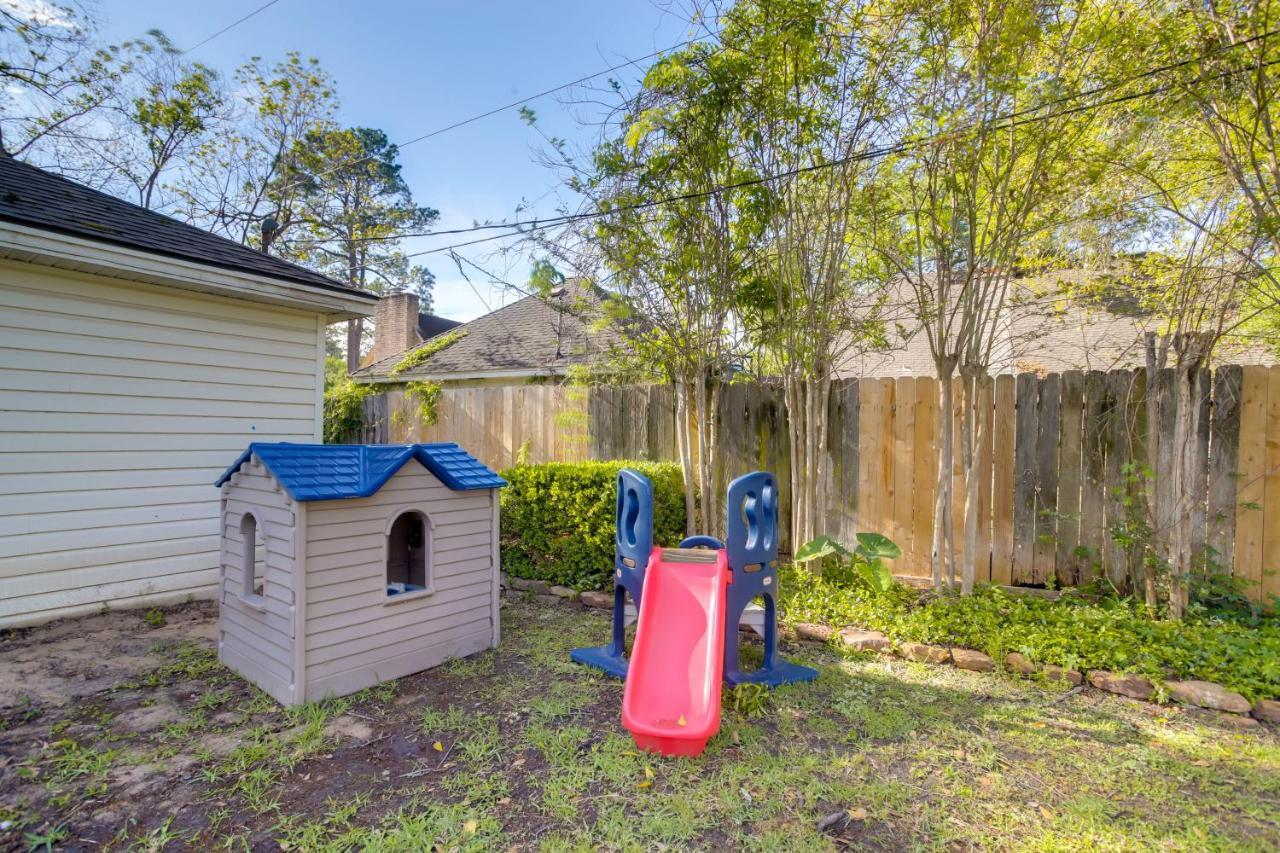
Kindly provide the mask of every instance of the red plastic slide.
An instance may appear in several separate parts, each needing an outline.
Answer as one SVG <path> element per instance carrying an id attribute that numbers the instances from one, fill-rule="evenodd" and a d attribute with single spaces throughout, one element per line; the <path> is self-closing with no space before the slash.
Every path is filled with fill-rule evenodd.
<path id="1" fill-rule="evenodd" d="M 635 639 L 624 690 L 623 722 L 640 748 L 671 755 L 696 756 L 719 729 L 720 714 L 726 591 L 730 577 L 725 550 L 655 549 L 645 575 Z"/>

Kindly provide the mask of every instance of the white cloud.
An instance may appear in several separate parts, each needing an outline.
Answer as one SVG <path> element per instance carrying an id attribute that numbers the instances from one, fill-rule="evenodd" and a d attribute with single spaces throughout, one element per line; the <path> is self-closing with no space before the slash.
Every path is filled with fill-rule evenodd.
<path id="1" fill-rule="evenodd" d="M 72 28 L 76 27 L 77 23 L 70 9 L 52 4 L 43 0 L 0 0 L 0 9 L 25 23 L 37 26 Z"/>

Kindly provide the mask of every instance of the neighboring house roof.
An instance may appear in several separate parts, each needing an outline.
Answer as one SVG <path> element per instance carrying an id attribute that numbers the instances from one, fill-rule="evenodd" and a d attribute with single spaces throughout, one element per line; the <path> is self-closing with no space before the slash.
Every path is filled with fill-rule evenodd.
<path id="1" fill-rule="evenodd" d="M 0 220 L 43 230 L 99 241 L 170 257 L 283 280 L 312 287 L 376 299 L 376 297 L 308 269 L 267 254 L 27 164 L 5 154 L 0 154 Z"/>
<path id="2" fill-rule="evenodd" d="M 222 487 L 251 457 L 256 456 L 293 498 L 299 501 L 317 501 L 368 497 L 374 494 L 410 459 L 416 459 L 449 488 L 456 491 L 499 488 L 507 485 L 506 481 L 454 443 L 441 443 L 402 445 L 328 445 L 256 442 L 251 444 L 214 484 Z"/>
<path id="3" fill-rule="evenodd" d="M 467 377 L 556 375 L 572 365 L 588 363 L 617 341 L 617 332 L 607 328 L 598 330 L 591 327 L 601 316 L 601 304 L 607 294 L 584 279 L 570 279 L 546 297 L 532 295 L 450 330 L 444 334 L 459 334 L 457 341 L 435 353 L 418 365 L 397 375 L 396 379 Z M 357 379 L 386 380 L 409 350 L 368 365 L 352 374 Z M 429 339 L 420 346 L 432 346 Z"/>
<path id="4" fill-rule="evenodd" d="M 420 313 L 417 319 L 417 326 L 418 334 L 424 341 L 450 330 L 463 324 L 461 322 L 426 313 Z"/>
<path id="5" fill-rule="evenodd" d="M 1110 305 L 1071 296 L 1065 285 L 1086 282 L 1092 273 L 1082 270 L 1065 270 L 1011 282 L 1005 312 L 998 323 L 992 353 L 991 373 L 1056 372 L 1067 370 L 1105 370 L 1140 367 L 1145 365 L 1144 336 L 1157 328 L 1154 319 L 1119 300 Z M 934 376 L 935 368 L 925 332 L 916 321 L 902 319 L 913 312 L 914 294 L 906 282 L 897 281 L 881 314 L 895 318 L 889 329 L 890 346 L 887 350 L 849 354 L 836 369 L 840 377 Z M 1268 348 L 1226 340 L 1219 344 L 1214 359 L 1219 363 L 1248 364 L 1273 364 L 1277 360 Z"/>

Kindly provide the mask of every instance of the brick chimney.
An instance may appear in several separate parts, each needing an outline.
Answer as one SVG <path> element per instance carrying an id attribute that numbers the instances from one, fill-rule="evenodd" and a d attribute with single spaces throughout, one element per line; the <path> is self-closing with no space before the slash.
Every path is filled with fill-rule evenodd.
<path id="1" fill-rule="evenodd" d="M 371 363 L 393 356 L 419 344 L 422 340 L 418 333 L 419 299 L 417 295 L 405 292 L 384 295 L 376 304 L 374 316 L 374 343 L 367 360 Z"/>

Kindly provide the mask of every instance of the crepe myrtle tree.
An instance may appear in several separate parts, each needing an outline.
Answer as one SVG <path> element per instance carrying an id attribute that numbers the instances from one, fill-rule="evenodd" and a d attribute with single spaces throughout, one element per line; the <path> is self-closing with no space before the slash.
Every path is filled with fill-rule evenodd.
<path id="1" fill-rule="evenodd" d="M 751 274 L 738 300 L 738 309 L 751 344 L 751 368 L 761 380 L 781 379 L 791 453 L 791 542 L 802 543 L 824 532 L 824 508 L 831 496 L 828 412 L 832 382 L 841 363 L 854 353 L 883 345 L 884 262 L 874 251 L 869 214 L 879 163 L 868 154 L 880 138 L 878 116 L 885 110 L 888 81 L 871 45 L 864 40 L 871 4 L 852 0 L 754 0 L 738 4 L 724 17 L 721 57 L 710 61 L 740 65 L 742 95 L 734 105 L 736 153 L 761 180 L 755 210 L 759 230 L 752 244 Z"/>
<path id="2" fill-rule="evenodd" d="M 647 72 L 641 92 L 625 106 L 611 136 L 593 152 L 593 174 L 579 184 L 601 216 L 592 235 L 603 265 L 635 316 L 625 325 L 636 367 L 672 383 L 675 392 L 677 445 L 684 475 L 688 531 L 719 531 L 723 525 L 718 490 L 718 423 L 721 391 L 735 357 L 737 333 L 734 304 L 748 267 L 748 250 L 755 228 L 753 191 L 724 189 L 743 180 L 746 173 L 733 154 L 733 101 L 740 89 L 739 68 L 721 68 L 715 48 L 697 43 L 663 58 Z M 669 201 L 650 206 L 644 203 L 657 197 Z"/>
<path id="3" fill-rule="evenodd" d="M 877 20 L 896 29 L 879 40 L 883 63 L 893 65 L 899 85 L 888 121 L 894 124 L 901 146 L 888 159 L 887 191 L 879 195 L 876 214 L 890 238 L 880 244 L 880 252 L 906 286 L 907 300 L 932 355 L 939 389 L 939 455 L 933 516 L 932 575 L 936 587 L 953 587 L 957 580 L 952 519 L 957 500 L 952 485 L 956 450 L 952 422 L 954 379 L 960 378 L 962 413 L 960 439 L 965 515 L 960 589 L 967 594 L 973 587 L 976 561 L 978 480 L 975 470 L 975 448 L 981 444 L 980 383 L 998 354 L 1012 273 L 1037 261 L 1023 254 L 1031 239 L 1076 192 L 1089 175 L 1076 161 L 1095 116 L 1090 110 L 1064 111 L 1052 106 L 1086 89 L 1099 57 L 1115 45 L 1122 18 L 1119 11 L 1099 11 L 1086 1 L 1048 5 L 1025 0 L 955 4 L 930 0 L 908 0 L 890 5 L 894 14 Z"/>

